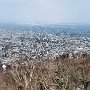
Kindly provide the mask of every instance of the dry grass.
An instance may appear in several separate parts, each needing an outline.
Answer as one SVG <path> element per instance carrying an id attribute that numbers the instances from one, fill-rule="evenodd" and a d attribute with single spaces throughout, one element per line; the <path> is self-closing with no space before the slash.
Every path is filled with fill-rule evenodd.
<path id="1" fill-rule="evenodd" d="M 67 57 L 62 59 L 61 57 L 58 57 L 54 60 L 44 60 L 40 61 L 38 60 L 28 59 L 21 61 L 21 60 L 11 65 L 11 69 L 9 69 L 2 73 L 0 73 L 0 90 L 90 90 L 90 56 L 88 55 L 87 57 L 79 56 L 79 58 L 71 58 L 71 59 Z"/>

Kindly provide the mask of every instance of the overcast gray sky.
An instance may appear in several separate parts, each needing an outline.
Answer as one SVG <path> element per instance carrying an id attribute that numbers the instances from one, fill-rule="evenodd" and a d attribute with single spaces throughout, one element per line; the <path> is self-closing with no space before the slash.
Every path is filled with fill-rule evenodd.
<path id="1" fill-rule="evenodd" d="M 90 0 L 0 0 L 0 22 L 18 23 L 42 23 L 49 24 L 47 23 L 51 24 L 64 23 L 88 23 L 89 25 L 90 21 Z"/>

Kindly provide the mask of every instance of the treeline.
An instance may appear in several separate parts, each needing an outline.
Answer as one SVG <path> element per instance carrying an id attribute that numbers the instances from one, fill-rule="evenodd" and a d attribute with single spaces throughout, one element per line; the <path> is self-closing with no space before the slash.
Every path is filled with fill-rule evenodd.
<path id="1" fill-rule="evenodd" d="M 73 58 L 68 57 L 68 54 L 64 54 L 60 56 L 58 56 L 54 59 L 40 60 L 35 60 L 31 58 L 26 58 L 25 60 L 21 60 L 17 61 L 10 65 L 9 64 L 9 68 L 5 69 L 7 70 L 2 72 L 4 74 L 0 74 L 0 79 L 2 76 L 2 81 L 5 83 L 0 82 L 0 90 L 90 90 L 90 55 L 88 54 L 84 54 L 72 57 Z"/>

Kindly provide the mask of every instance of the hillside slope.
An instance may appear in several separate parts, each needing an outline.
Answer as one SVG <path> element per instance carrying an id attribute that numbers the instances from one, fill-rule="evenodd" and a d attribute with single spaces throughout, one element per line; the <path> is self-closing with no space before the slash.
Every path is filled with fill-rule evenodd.
<path id="1" fill-rule="evenodd" d="M 12 64 L 8 67 L 6 71 L 0 71 L 0 90 L 90 90 L 90 55 L 84 56 L 85 55 L 81 56 L 80 56 L 77 58 L 71 58 L 65 57 L 67 58 L 57 57 L 53 60 L 41 60 L 43 61 L 37 60 L 37 61 L 32 59 L 26 58 L 28 59 L 18 61 Z"/>

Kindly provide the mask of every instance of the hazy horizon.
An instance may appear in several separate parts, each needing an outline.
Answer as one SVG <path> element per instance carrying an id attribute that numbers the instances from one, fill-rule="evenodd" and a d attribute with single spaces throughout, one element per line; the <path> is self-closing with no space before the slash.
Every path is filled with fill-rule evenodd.
<path id="1" fill-rule="evenodd" d="M 69 1 L 63 0 L 0 0 L 0 23 L 19 23 L 26 24 L 24 23 L 29 24 L 58 24 L 69 23 L 90 24 L 90 0 L 67 0 Z"/>

